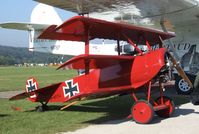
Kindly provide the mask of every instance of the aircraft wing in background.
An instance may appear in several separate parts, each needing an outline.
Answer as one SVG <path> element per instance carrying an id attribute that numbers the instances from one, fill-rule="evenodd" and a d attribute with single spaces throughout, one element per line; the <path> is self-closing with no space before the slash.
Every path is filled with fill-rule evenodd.
<path id="1" fill-rule="evenodd" d="M 42 31 L 48 27 L 49 26 L 51 25 L 44 24 L 40 24 L 26 23 L 11 22 L 7 22 L 9 23 L 2 23 L 1 22 L 0 27 L 8 29 L 23 30 L 25 30 L 30 31 L 34 29 L 36 31 Z"/>
<path id="2" fill-rule="evenodd" d="M 199 10 L 198 5 L 198 1 L 194 0 L 159 0 L 125 0 L 121 1 L 117 0 L 112 1 L 108 0 L 96 0 L 92 1 L 88 0 L 80 0 L 82 1 L 72 0 L 63 1 L 57 0 L 35 0 L 35 1 L 43 3 L 59 8 L 69 11 L 75 12 L 79 14 L 84 13 L 88 13 L 93 17 L 97 17 L 101 19 L 103 19 L 115 21 L 120 20 L 127 21 L 130 23 L 147 23 L 150 25 L 156 25 L 156 23 L 152 21 L 156 20 L 160 21 L 160 17 L 165 17 L 174 24 L 179 24 L 181 25 L 188 21 L 192 21 L 192 23 L 195 23 L 198 19 L 198 14 Z"/>

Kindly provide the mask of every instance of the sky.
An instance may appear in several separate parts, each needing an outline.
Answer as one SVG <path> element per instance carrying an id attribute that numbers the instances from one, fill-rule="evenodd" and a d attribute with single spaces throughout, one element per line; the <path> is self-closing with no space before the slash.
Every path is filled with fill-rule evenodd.
<path id="1" fill-rule="evenodd" d="M 33 9 L 38 3 L 34 1 L 30 0 L 1 0 L 0 9 L 0 23 L 9 22 L 30 22 L 30 16 Z M 15 30 L 5 29 L 0 28 L 0 45 L 7 46 L 24 47 L 28 47 L 28 32 L 26 31 Z M 58 9 L 56 9 L 56 10 L 62 19 L 62 20 L 66 20 L 71 17 L 75 15 L 75 14 L 64 10 Z"/>

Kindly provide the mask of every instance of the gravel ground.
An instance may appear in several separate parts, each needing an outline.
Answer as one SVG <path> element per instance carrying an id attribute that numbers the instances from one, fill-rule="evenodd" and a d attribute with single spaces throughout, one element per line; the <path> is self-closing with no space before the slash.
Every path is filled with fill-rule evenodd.
<path id="1" fill-rule="evenodd" d="M 160 118 L 156 116 L 153 120 L 154 121 L 150 124 L 145 125 L 137 124 L 133 121 L 121 120 L 107 122 L 103 124 L 97 125 L 92 125 L 86 128 L 77 130 L 73 132 L 59 133 L 60 134 L 131 134 L 145 134 L 143 133 L 152 134 L 194 134 L 199 133 L 199 106 L 195 106 L 190 103 L 189 103 L 182 105 L 176 109 L 175 113 L 174 113 L 173 117 L 165 119 Z"/>
<path id="2" fill-rule="evenodd" d="M 11 98 L 13 96 L 21 93 L 25 91 L 7 91 L 5 92 L 0 92 L 0 98 Z"/>

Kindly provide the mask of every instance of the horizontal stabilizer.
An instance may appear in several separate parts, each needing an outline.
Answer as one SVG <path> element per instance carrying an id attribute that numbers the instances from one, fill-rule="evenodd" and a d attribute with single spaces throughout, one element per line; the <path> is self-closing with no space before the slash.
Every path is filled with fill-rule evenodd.
<path id="1" fill-rule="evenodd" d="M 9 22 L 7 23 L 0 23 L 0 27 L 3 28 L 9 29 L 24 30 L 29 31 L 34 29 L 36 31 L 40 31 L 47 28 L 49 25 L 44 24 L 40 24 L 28 23 L 23 23 L 13 22 Z"/>
<path id="2" fill-rule="evenodd" d="M 23 93 L 16 95 L 10 98 L 9 100 L 17 100 L 24 99 L 30 96 L 29 95 L 27 92 L 23 92 Z"/>
<path id="3" fill-rule="evenodd" d="M 44 95 L 46 97 L 47 97 L 51 96 L 54 92 L 60 85 L 62 83 L 57 83 L 55 84 L 41 88 L 36 90 L 29 93 L 25 92 L 21 93 L 10 98 L 9 100 L 18 100 L 27 98 L 36 93 L 36 94 L 40 94 L 40 93 Z"/>

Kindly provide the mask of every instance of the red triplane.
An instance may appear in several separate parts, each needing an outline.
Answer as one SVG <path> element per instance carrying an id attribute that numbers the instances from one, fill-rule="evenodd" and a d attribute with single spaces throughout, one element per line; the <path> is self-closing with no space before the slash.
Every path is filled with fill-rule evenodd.
<path id="1" fill-rule="evenodd" d="M 84 69 L 86 74 L 77 76 L 69 80 L 38 89 L 38 84 L 34 78 L 28 79 L 26 83 L 26 92 L 12 97 L 11 100 L 21 99 L 28 97 L 33 102 L 40 102 L 43 110 L 49 102 L 66 102 L 71 101 L 70 104 L 62 108 L 63 109 L 73 104 L 78 100 L 89 97 L 101 97 L 124 94 L 131 94 L 131 95 L 135 102 L 131 110 L 132 118 L 138 123 L 149 123 L 152 119 L 154 115 L 154 112 L 161 117 L 170 117 L 174 110 L 174 103 L 169 97 L 163 96 L 163 84 L 170 73 L 171 65 L 175 67 L 184 79 L 191 85 L 191 83 L 170 53 L 164 48 L 162 40 L 164 40 L 175 36 L 174 34 L 161 32 L 156 30 L 130 25 L 112 22 L 80 16 L 77 16 L 70 19 L 59 26 L 53 25 L 47 28 L 39 37 L 41 39 L 67 40 L 74 41 L 80 41 L 85 42 L 85 54 L 77 56 L 69 60 L 60 66 L 58 69 L 62 68 L 77 69 L 77 70 Z M 95 38 L 117 40 L 118 55 L 114 56 L 106 55 L 93 55 L 89 54 L 89 41 L 95 39 Z M 134 47 L 134 52 L 130 55 L 120 55 L 120 41 L 126 41 Z M 160 94 L 158 98 L 154 99 L 151 96 L 151 85 L 156 82 L 159 82 L 159 88 Z M 142 91 L 146 93 L 146 99 L 139 100 L 136 96 L 136 92 L 139 91 L 140 87 L 144 87 L 147 89 Z M 138 45 L 143 45 L 147 46 L 147 51 L 142 51 Z M 151 46 L 159 44 L 159 48 L 155 50 L 151 50 Z"/>

